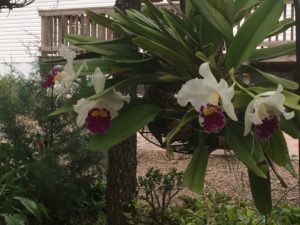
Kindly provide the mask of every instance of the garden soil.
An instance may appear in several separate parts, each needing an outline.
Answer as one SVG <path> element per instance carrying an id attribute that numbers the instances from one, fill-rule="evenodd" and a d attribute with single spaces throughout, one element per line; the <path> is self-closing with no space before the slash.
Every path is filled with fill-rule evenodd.
<path id="1" fill-rule="evenodd" d="M 222 150 L 219 150 L 210 156 L 208 163 L 208 167 L 206 172 L 204 193 L 213 192 L 223 193 L 230 196 L 235 200 L 241 202 L 251 199 L 251 194 L 249 188 L 248 176 L 246 168 L 231 154 Z M 137 175 L 141 176 L 145 175 L 148 169 L 152 167 L 160 169 L 162 172 L 167 173 L 171 168 L 175 168 L 179 171 L 184 171 L 188 164 L 191 158 L 191 155 L 181 154 L 175 154 L 175 159 L 171 160 L 167 159 L 165 150 L 152 144 L 139 135 L 138 138 L 138 166 Z M 279 167 L 276 167 L 277 172 L 284 181 L 287 187 L 283 187 L 279 180 L 273 172 L 271 172 L 271 182 L 274 204 L 280 201 L 287 201 L 294 204 L 299 204 L 299 191 L 298 180 L 290 175 L 287 171 Z M 189 195 L 195 197 L 198 195 L 185 188 L 177 195 Z M 292 156 L 294 169 L 298 171 L 299 162 L 297 154 Z"/>

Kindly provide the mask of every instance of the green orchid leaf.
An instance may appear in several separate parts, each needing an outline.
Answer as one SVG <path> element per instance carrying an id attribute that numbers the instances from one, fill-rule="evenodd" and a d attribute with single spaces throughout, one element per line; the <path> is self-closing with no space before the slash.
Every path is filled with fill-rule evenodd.
<path id="1" fill-rule="evenodd" d="M 75 102 L 68 102 L 66 103 L 62 106 L 57 109 L 48 115 L 50 117 L 59 115 L 65 113 L 72 112 L 73 110 L 73 105 L 77 103 Z"/>
<path id="2" fill-rule="evenodd" d="M 246 108 L 250 102 L 250 101 L 254 99 L 253 98 L 244 92 L 240 91 L 236 91 L 234 97 L 233 104 L 235 109 L 242 108 Z"/>
<path id="3" fill-rule="evenodd" d="M 292 119 L 288 120 L 284 119 L 286 118 L 281 118 L 280 123 L 280 125 L 281 129 L 292 137 L 296 139 L 300 139 L 300 111 L 295 111 L 295 115 Z"/>
<path id="4" fill-rule="evenodd" d="M 178 134 L 181 130 L 182 132 L 182 128 L 183 128 L 193 119 L 197 118 L 198 116 L 199 115 L 195 115 L 195 111 L 193 110 L 192 112 L 188 112 L 183 116 L 181 120 L 179 120 L 173 129 L 167 134 L 166 139 L 167 154 L 168 158 L 172 159 L 174 158 L 173 151 L 172 147 L 171 146 L 173 140 L 177 133 Z"/>
<path id="5" fill-rule="evenodd" d="M 101 152 L 102 151 L 106 151 L 112 147 L 128 138 L 136 133 L 140 129 L 146 125 L 150 122 L 154 120 L 154 119 L 161 109 L 155 105 L 149 104 L 139 104 L 126 109 L 122 110 L 117 117 L 113 118 L 112 125 L 107 132 L 101 135 L 94 135 L 91 139 L 88 146 L 90 150 L 95 151 Z"/>
<path id="6" fill-rule="evenodd" d="M 116 21 L 112 20 L 109 16 L 108 18 L 105 14 L 98 14 L 92 11 L 88 10 L 86 12 L 88 17 L 92 20 L 97 24 L 101 25 L 112 30 L 114 30 L 112 26 L 112 24 Z"/>
<path id="7" fill-rule="evenodd" d="M 192 3 L 195 7 L 207 21 L 219 31 L 224 36 L 227 41 L 231 41 L 233 37 L 233 31 L 232 27 L 226 18 L 207 0 L 191 0 Z"/>
<path id="8" fill-rule="evenodd" d="M 281 130 L 277 129 L 268 142 L 268 144 L 265 151 L 269 157 L 274 162 L 278 165 L 287 168 L 285 167 L 290 168 L 289 172 L 294 176 L 297 177 L 297 175 L 292 165 L 288 150 L 287 144 L 284 136 Z"/>
<path id="9" fill-rule="evenodd" d="M 160 24 L 160 21 L 163 21 L 163 14 L 161 12 L 151 1 L 147 0 L 142 0 L 142 1 L 148 9 L 149 9 L 148 12 L 152 12 L 151 13 L 153 16 L 152 20 L 153 19 L 155 19 L 158 24 Z"/>
<path id="10" fill-rule="evenodd" d="M 251 153 L 253 149 L 252 137 L 250 135 L 246 136 L 243 136 L 243 133 L 244 127 L 236 122 L 231 122 L 227 124 L 225 131 L 225 136 L 229 146 L 233 151 L 240 161 L 244 163 L 248 168 L 249 169 L 258 176 L 264 178 L 266 178 L 266 174 L 259 168 L 256 161 L 253 157 Z"/>
<path id="11" fill-rule="evenodd" d="M 204 179 L 208 161 L 209 153 L 208 149 L 205 143 L 200 143 L 198 147 L 194 150 L 193 156 L 184 173 L 183 178 L 183 185 L 187 186 L 188 188 L 197 193 L 201 193 L 204 187 Z"/>
<path id="12" fill-rule="evenodd" d="M 122 79 L 118 82 L 110 86 L 102 91 L 87 98 L 89 100 L 94 100 L 106 94 L 114 89 L 120 88 L 125 86 L 126 87 L 135 85 L 140 84 L 148 84 L 160 82 L 167 83 L 175 83 L 180 82 L 181 84 L 184 80 L 182 78 L 172 74 L 161 72 L 157 72 L 155 73 L 148 73 L 128 78 Z"/>
<path id="13" fill-rule="evenodd" d="M 252 74 L 256 74 L 261 76 L 265 78 L 269 81 L 275 84 L 281 84 L 285 90 L 286 89 L 297 90 L 299 86 L 300 85 L 296 82 L 273 75 L 262 71 L 253 67 L 247 66 L 242 66 L 241 69 L 241 71 Z"/>
<path id="14" fill-rule="evenodd" d="M 151 29 L 158 30 L 159 30 L 159 26 L 151 19 L 140 12 L 141 11 L 130 9 L 132 10 L 126 10 L 126 14 L 137 22 L 146 26 L 149 26 L 153 28 Z"/>
<path id="15" fill-rule="evenodd" d="M 190 63 L 187 58 L 185 58 L 172 49 L 168 48 L 163 45 L 159 44 L 158 43 L 144 37 L 139 36 L 139 37 L 133 39 L 133 43 L 142 48 L 146 50 L 156 52 L 154 53 L 164 59 L 177 69 L 177 70 L 181 72 L 185 72 L 187 70 L 191 67 Z"/>
<path id="16" fill-rule="evenodd" d="M 269 173 L 266 179 L 258 176 L 250 170 L 248 170 L 249 179 L 252 196 L 254 201 L 255 205 L 261 214 L 265 215 L 269 215 L 272 209 L 271 187 Z"/>
<path id="17" fill-rule="evenodd" d="M 122 55 L 127 57 L 129 58 L 136 57 L 137 53 L 135 49 L 133 49 L 133 46 L 129 44 L 128 39 L 119 39 L 107 41 L 100 41 L 100 40 L 96 38 L 92 38 L 79 35 L 69 35 L 64 38 L 67 40 L 83 49 L 100 54 L 101 55 L 109 56 L 113 56 L 117 55 L 118 56 Z"/>
<path id="18" fill-rule="evenodd" d="M 272 28 L 276 25 L 279 18 L 283 10 L 284 4 L 282 0 L 265 0 L 245 21 L 233 39 L 229 47 L 225 62 L 225 67 L 228 71 L 232 68 L 238 69 L 240 65 L 252 55 L 256 48 L 266 37 L 272 30 Z"/>
<path id="19" fill-rule="evenodd" d="M 277 23 L 274 29 L 267 37 L 271 37 L 283 32 L 293 26 L 295 26 L 295 21 L 293 19 L 289 18 L 282 20 Z"/>
<path id="20" fill-rule="evenodd" d="M 244 18 L 246 14 L 252 10 L 254 6 L 258 5 L 261 1 L 259 0 L 237 0 L 234 2 L 234 6 L 235 12 L 234 21 L 235 23 L 238 22 Z"/>
<path id="21" fill-rule="evenodd" d="M 284 90 L 283 92 L 284 96 L 285 94 L 286 100 L 284 104 L 288 107 L 292 109 L 294 109 L 300 111 L 300 96 L 294 93 Z"/>
<path id="22" fill-rule="evenodd" d="M 172 23 L 173 25 L 173 29 L 177 30 L 181 35 L 182 37 L 186 37 L 186 36 L 192 40 L 194 45 L 199 45 L 199 38 L 198 34 L 194 31 L 193 26 L 192 26 L 182 19 L 175 14 L 171 11 L 167 9 L 163 8 L 162 11 L 165 19 L 166 17 L 169 19 L 169 23 Z M 188 42 L 188 40 L 184 41 L 187 42 Z"/>
<path id="23" fill-rule="evenodd" d="M 251 56 L 250 56 L 248 60 L 252 61 L 253 60 L 264 60 L 271 59 L 286 55 L 291 55 L 295 54 L 296 50 L 296 46 L 295 42 L 291 42 L 291 43 L 284 44 L 260 49 L 256 49 Z"/>

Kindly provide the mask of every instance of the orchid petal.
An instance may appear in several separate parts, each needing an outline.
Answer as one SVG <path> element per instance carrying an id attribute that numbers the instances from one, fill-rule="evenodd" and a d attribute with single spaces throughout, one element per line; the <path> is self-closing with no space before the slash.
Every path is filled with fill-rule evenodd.
<path id="1" fill-rule="evenodd" d="M 246 109 L 245 114 L 244 125 L 245 123 L 244 132 L 244 136 L 245 136 L 250 132 L 252 124 L 252 122 L 249 117 L 250 113 L 251 115 L 253 110 L 253 105 L 254 101 L 253 99 L 248 105 Z"/>
<path id="2" fill-rule="evenodd" d="M 217 91 L 221 99 L 224 110 L 226 113 L 232 120 L 236 121 L 238 120 L 236 115 L 234 111 L 234 107 L 232 102 L 231 101 L 234 96 L 234 90 L 233 86 L 229 87 L 228 86 L 227 82 L 223 79 L 221 79 L 219 84 L 218 85 Z"/>
<path id="3" fill-rule="evenodd" d="M 93 101 L 87 100 L 83 98 L 79 100 L 76 105 L 73 106 L 74 110 L 78 115 L 76 121 L 77 126 L 82 126 L 85 122 L 86 119 L 88 115 L 88 112 L 93 108 L 94 108 L 97 103 L 97 101 Z"/>
<path id="4" fill-rule="evenodd" d="M 103 73 L 99 67 L 98 66 L 95 70 L 94 75 L 94 84 L 95 92 L 98 93 L 104 90 L 106 80 L 106 76 Z"/>
<path id="5" fill-rule="evenodd" d="M 217 81 L 215 77 L 212 73 L 209 66 L 209 62 L 208 62 L 201 64 L 199 68 L 199 73 L 203 78 L 212 82 L 217 83 Z"/>
<path id="6" fill-rule="evenodd" d="M 203 80 L 198 78 L 196 78 L 186 82 L 182 87 L 178 93 L 179 94 L 175 94 L 175 98 L 177 98 L 178 104 L 182 106 L 185 106 L 190 102 L 197 112 L 199 110 L 201 106 L 207 103 L 207 99 L 209 98 L 210 93 L 206 91 L 203 87 Z"/>
<path id="7" fill-rule="evenodd" d="M 128 103 L 130 102 L 130 96 L 128 95 L 125 96 L 120 93 L 121 92 L 117 92 L 114 90 L 110 92 L 101 97 L 101 105 L 103 108 L 107 108 L 111 113 L 112 118 L 113 118 L 118 115 L 118 110 L 119 110 L 123 107 L 124 103 L 124 101 Z"/>

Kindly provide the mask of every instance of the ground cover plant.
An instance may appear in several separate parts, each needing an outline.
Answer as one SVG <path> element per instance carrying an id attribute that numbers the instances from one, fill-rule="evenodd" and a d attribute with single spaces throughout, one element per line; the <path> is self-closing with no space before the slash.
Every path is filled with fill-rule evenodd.
<path id="1" fill-rule="evenodd" d="M 299 138 L 299 97 L 295 92 L 300 85 L 288 79 L 264 72 L 254 67 L 250 62 L 265 59 L 269 59 L 295 52 L 295 42 L 265 49 L 256 48 L 266 38 L 279 34 L 295 24 L 291 19 L 279 20 L 284 6 L 283 1 L 272 0 L 260 1 L 200 1 L 192 0 L 186 1 L 184 13 L 174 9 L 158 8 L 148 1 L 144 0 L 145 6 L 143 13 L 130 9 L 125 14 L 118 10 L 108 15 L 97 14 L 88 10 L 87 14 L 93 21 L 123 35 L 113 40 L 105 41 L 92 37 L 69 35 L 66 40 L 83 49 L 93 53 L 94 58 L 86 60 L 85 65 L 73 66 L 76 53 L 65 46 L 61 46 L 60 53 L 68 63 L 60 70 L 52 70 L 48 77 L 47 86 L 54 89 L 58 99 L 67 94 L 74 93 L 74 89 L 79 88 L 67 104 L 51 114 L 52 116 L 67 112 L 74 111 L 77 115 L 76 122 L 79 127 L 84 126 L 93 135 L 88 146 L 93 151 L 104 151 L 124 140 L 146 125 L 161 145 L 166 147 L 168 157 L 172 158 L 175 146 L 178 142 L 193 153 L 193 158 L 184 174 L 183 183 L 196 192 L 201 192 L 203 188 L 205 171 L 210 153 L 216 149 L 221 148 L 232 150 L 239 160 L 247 166 L 252 193 L 257 209 L 266 216 L 270 215 L 272 207 L 269 171 L 273 169 L 275 164 L 286 168 L 292 175 L 296 176 L 287 151 L 287 147 L 282 131 L 286 132 L 295 138 Z M 128 88 L 137 84 L 146 86 L 145 94 L 136 100 L 131 100 L 129 96 L 115 90 L 119 88 Z M 245 79 L 244 74 L 260 77 L 260 82 L 254 82 L 250 79 Z M 121 77 L 124 72 L 134 74 L 130 77 Z M 93 80 L 93 86 L 86 82 L 91 76 Z M 235 26 L 241 23 L 240 29 L 235 33 Z"/>

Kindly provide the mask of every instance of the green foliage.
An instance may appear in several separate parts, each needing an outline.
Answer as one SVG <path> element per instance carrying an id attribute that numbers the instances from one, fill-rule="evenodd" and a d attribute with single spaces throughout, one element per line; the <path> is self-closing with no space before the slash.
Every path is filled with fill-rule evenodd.
<path id="1" fill-rule="evenodd" d="M 0 96 L 0 132 L 1 136 L 0 169 L 1 174 L 5 174 L 10 167 L 18 168 L 27 165 L 27 178 L 20 181 L 21 187 L 28 187 L 26 195 L 15 195 L 11 198 L 25 209 L 37 216 L 37 212 L 33 203 L 23 199 L 23 197 L 36 199 L 44 204 L 49 214 L 49 218 L 42 224 L 93 224 L 104 207 L 104 189 L 99 187 L 98 183 L 103 183 L 104 160 L 105 156 L 87 150 L 87 134 L 74 125 L 74 115 L 62 116 L 55 118 L 46 117 L 55 108 L 54 99 L 51 93 L 42 88 L 38 76 L 33 75 L 27 79 L 11 75 L 3 76 L 0 80 L 1 91 Z M 15 221 L 10 215 L 6 215 L 6 221 Z M 62 98 L 58 104 L 63 104 Z"/>
<path id="2" fill-rule="evenodd" d="M 132 203 L 135 209 L 135 215 L 126 215 L 131 223 L 129 224 L 142 224 L 143 216 L 147 216 L 148 224 L 163 225 L 165 224 L 165 216 L 164 218 L 165 211 L 172 203 L 172 201 L 178 193 L 183 188 L 182 184 L 182 180 L 183 172 L 177 172 L 177 170 L 173 168 L 168 173 L 164 174 L 158 169 L 150 168 L 144 176 L 138 176 L 138 199 Z"/>
<path id="3" fill-rule="evenodd" d="M 188 196 L 180 196 L 181 203 L 176 205 L 169 206 L 165 211 L 165 213 L 160 215 L 164 221 L 164 225 L 205 225 L 209 224 L 218 225 L 266 225 L 264 224 L 273 225 L 300 225 L 300 208 L 289 204 L 280 205 L 273 209 L 269 217 L 262 217 L 255 207 L 250 203 L 237 204 L 229 197 L 219 193 L 208 193 L 197 198 L 193 198 Z M 139 219 L 137 223 L 131 223 L 138 225 L 150 225 L 154 224 L 149 216 L 149 209 L 146 204 L 139 200 L 138 200 L 133 203 L 138 213 Z"/>
<path id="4" fill-rule="evenodd" d="M 5 173 L 1 173 L 2 175 L 0 178 L 0 224 L 11 225 L 19 225 L 24 224 L 28 225 L 36 221 L 40 224 L 42 224 L 44 219 L 48 216 L 47 211 L 43 204 L 36 203 L 36 202 L 28 198 L 30 189 L 26 184 L 28 184 L 28 167 L 24 165 L 21 167 L 16 169 L 12 168 L 7 168 Z"/>

